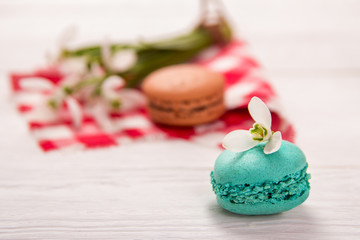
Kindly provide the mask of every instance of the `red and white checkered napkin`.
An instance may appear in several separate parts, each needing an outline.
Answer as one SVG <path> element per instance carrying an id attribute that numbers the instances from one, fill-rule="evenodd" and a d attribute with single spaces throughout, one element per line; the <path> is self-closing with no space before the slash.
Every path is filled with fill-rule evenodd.
<path id="1" fill-rule="evenodd" d="M 281 131 L 284 139 L 292 141 L 294 134 L 292 126 L 278 113 L 277 97 L 270 84 L 260 74 L 261 68 L 254 58 L 248 54 L 246 44 L 240 41 L 235 41 L 207 58 L 199 58 L 195 63 L 223 74 L 226 80 L 225 98 L 227 111 L 220 119 L 212 123 L 191 127 L 173 127 L 154 124 L 149 118 L 143 106 L 129 112 L 111 115 L 111 128 L 103 131 L 92 116 L 85 114 L 81 129 L 73 129 L 70 115 L 65 112 L 61 114 L 61 118 L 52 118 L 53 114 L 41 113 L 44 115 L 41 121 L 37 120 L 32 117 L 36 109 L 36 102 L 42 102 L 47 93 L 43 91 L 27 91 L 21 88 L 20 82 L 36 77 L 44 78 L 56 84 L 63 78 L 56 69 L 51 69 L 36 71 L 31 74 L 12 74 L 11 81 L 18 110 L 27 120 L 31 132 L 41 148 L 46 151 L 70 148 L 90 149 L 100 147 L 116 146 L 143 140 L 158 139 L 181 138 L 192 142 L 209 146 L 220 146 L 220 142 L 227 132 L 237 129 L 248 129 L 252 126 L 253 121 L 248 113 L 247 104 L 253 96 L 257 96 L 263 100 L 272 111 L 272 129 Z"/>

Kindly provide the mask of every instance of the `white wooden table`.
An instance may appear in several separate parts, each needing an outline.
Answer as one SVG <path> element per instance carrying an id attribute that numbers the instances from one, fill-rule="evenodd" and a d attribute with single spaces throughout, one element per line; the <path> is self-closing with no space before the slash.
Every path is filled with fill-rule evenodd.
<path id="1" fill-rule="evenodd" d="M 77 43 L 101 41 L 106 34 L 113 39 L 136 39 L 139 35 L 149 37 L 156 36 L 189 26 L 195 18 L 197 11 L 195 2 L 190 0 L 126 1 L 78 1 L 74 4 L 71 0 L 57 1 L 36 0 L 29 3 L 8 0 L 0 2 L 0 171 L 0 239 L 360 239 L 360 161 L 358 152 L 360 148 L 360 2 L 355 0 L 292 0 L 276 0 L 226 1 L 227 8 L 240 33 L 249 40 L 255 54 L 267 69 L 270 78 L 281 97 L 285 110 L 296 126 L 298 134 L 297 142 L 307 155 L 312 175 L 310 197 L 303 205 L 288 212 L 276 215 L 250 217 L 231 214 L 217 206 L 209 181 L 209 174 L 220 150 L 207 148 L 180 141 L 141 143 L 122 147 L 80 152 L 56 152 L 45 154 L 38 148 L 27 130 L 25 123 L 13 107 L 6 76 L 10 70 L 31 69 L 44 63 L 44 52 L 54 46 L 56 37 L 60 30 L 73 23 L 78 25 L 80 33 Z"/>

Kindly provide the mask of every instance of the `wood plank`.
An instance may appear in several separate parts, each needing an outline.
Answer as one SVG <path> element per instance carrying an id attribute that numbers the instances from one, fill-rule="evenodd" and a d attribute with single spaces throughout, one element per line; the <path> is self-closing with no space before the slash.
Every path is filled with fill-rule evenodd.
<path id="1" fill-rule="evenodd" d="M 145 8 L 146 1 L 102 1 L 101 6 L 95 1 L 54 1 L 36 0 L 31 3 L 8 1 L 0 1 L 0 27 L 2 34 L 0 40 L 0 134 L 0 239 L 354 239 L 358 239 L 360 234 L 360 185 L 358 147 L 359 142 L 360 102 L 360 51 L 358 43 L 360 39 L 360 2 L 355 0 L 301 1 L 276 0 L 226 1 L 229 11 L 241 34 L 249 40 L 255 53 L 267 69 L 269 77 L 281 97 L 285 113 L 290 117 L 297 130 L 297 143 L 304 151 L 308 159 L 312 176 L 310 197 L 303 205 L 288 212 L 276 215 L 251 217 L 232 214 L 223 210 L 217 205 L 211 189 L 209 174 L 220 151 L 180 141 L 140 143 L 123 147 L 81 152 L 58 152 L 45 154 L 40 151 L 29 134 L 23 121 L 12 105 L 7 83 L 7 74 L 10 69 L 32 68 L 44 63 L 43 57 L 45 50 L 53 48 L 59 30 L 75 21 L 79 25 L 81 32 L 74 44 L 101 40 L 103 36 L 109 35 L 115 39 L 133 39 L 140 35 L 153 37 L 165 32 L 172 32 L 190 24 L 197 11 L 192 1 L 153 1 L 151 6 Z"/>

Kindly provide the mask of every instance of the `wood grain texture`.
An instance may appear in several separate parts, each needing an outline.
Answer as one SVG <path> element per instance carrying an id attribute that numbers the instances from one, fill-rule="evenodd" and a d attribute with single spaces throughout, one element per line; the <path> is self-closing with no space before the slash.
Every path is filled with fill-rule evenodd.
<path id="1" fill-rule="evenodd" d="M 47 1 L 36 0 L 30 4 L 19 1 L 0 1 L 0 79 L 0 239 L 359 239 L 360 233 L 360 166 L 358 150 L 360 143 L 360 93 L 360 24 L 360 2 L 355 0 L 301 1 L 276 0 L 226 1 L 229 11 L 241 34 L 249 39 L 254 52 L 266 67 L 270 79 L 280 95 L 284 110 L 298 129 L 297 142 L 307 155 L 312 176 L 310 197 L 303 205 L 288 212 L 271 216 L 240 216 L 227 212 L 219 207 L 211 190 L 209 175 L 219 150 L 207 148 L 180 141 L 152 142 L 84 152 L 57 152 L 45 154 L 39 150 L 29 134 L 24 122 L 14 109 L 7 83 L 8 70 L 29 69 L 44 63 L 43 56 L 46 49 L 52 48 L 60 28 L 73 23 L 78 24 L 81 31 L 75 44 L 92 41 L 101 41 L 104 35 L 110 35 L 114 39 L 133 39 L 140 35 L 152 37 L 184 27 L 195 18 L 196 10 L 192 1 L 152 1 L 151 5 L 146 1 L 101 1 L 101 6 L 97 2 Z"/>

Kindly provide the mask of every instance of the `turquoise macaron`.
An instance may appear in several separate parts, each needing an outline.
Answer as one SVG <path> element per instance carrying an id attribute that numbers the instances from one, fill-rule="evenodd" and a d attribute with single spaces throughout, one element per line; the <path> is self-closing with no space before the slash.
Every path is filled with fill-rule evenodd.
<path id="1" fill-rule="evenodd" d="M 283 140 L 278 151 L 270 154 L 265 154 L 264 149 L 265 143 L 261 143 L 254 147 L 244 152 L 233 152 L 226 149 L 220 154 L 215 163 L 214 169 L 211 173 L 211 182 L 213 190 L 217 197 L 218 204 L 227 210 L 235 213 L 247 215 L 261 215 L 274 214 L 287 211 L 301 204 L 308 198 L 310 187 L 309 182 L 310 176 L 307 172 L 308 165 L 305 157 L 302 151 L 295 145 L 287 141 Z"/>

